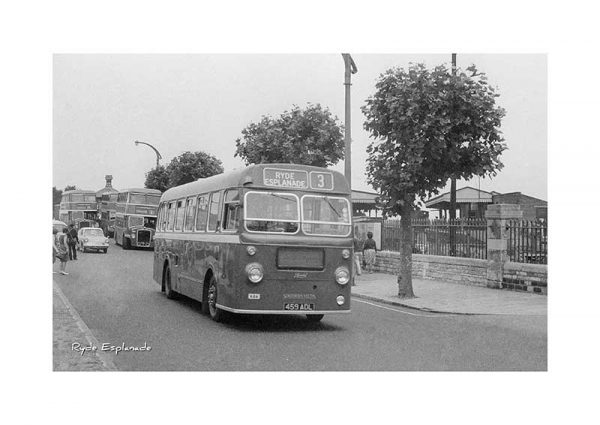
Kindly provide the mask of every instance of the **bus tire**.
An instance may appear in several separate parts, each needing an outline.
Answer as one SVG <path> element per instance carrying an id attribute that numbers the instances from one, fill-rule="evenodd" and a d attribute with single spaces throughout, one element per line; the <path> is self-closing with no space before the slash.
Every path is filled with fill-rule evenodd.
<path id="1" fill-rule="evenodd" d="M 217 283 L 216 279 L 213 274 L 210 279 L 208 284 L 207 299 L 208 311 L 211 318 L 213 320 L 216 322 L 221 322 L 224 318 L 225 312 L 216 306 L 218 293 L 217 290 Z"/>
<path id="2" fill-rule="evenodd" d="M 125 238 L 123 235 L 122 242 L 122 248 L 125 250 L 127 250 L 131 248 L 131 246 L 129 238 Z"/>
<path id="3" fill-rule="evenodd" d="M 324 316 L 323 314 L 308 314 L 306 317 L 309 322 L 318 322 L 322 320 Z"/>
<path id="4" fill-rule="evenodd" d="M 166 297 L 169 299 L 176 299 L 177 297 L 177 293 L 172 289 L 171 282 L 171 275 L 170 268 L 171 267 L 167 266 L 165 271 L 164 278 L 164 285 Z"/>

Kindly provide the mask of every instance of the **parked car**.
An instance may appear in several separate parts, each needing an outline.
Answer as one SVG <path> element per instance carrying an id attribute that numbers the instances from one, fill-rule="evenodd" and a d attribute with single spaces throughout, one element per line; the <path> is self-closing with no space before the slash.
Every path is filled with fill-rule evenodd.
<path id="1" fill-rule="evenodd" d="M 79 247 L 82 252 L 86 252 L 88 250 L 93 250 L 102 251 L 106 254 L 108 249 L 109 243 L 109 239 L 105 236 L 103 231 L 99 228 L 85 227 L 87 228 L 82 228 L 78 231 Z"/>

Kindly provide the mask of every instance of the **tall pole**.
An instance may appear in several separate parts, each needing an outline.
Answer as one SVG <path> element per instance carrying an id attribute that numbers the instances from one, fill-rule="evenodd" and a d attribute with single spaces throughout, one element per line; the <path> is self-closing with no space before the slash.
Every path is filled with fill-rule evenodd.
<path id="1" fill-rule="evenodd" d="M 345 152 L 344 156 L 345 160 L 345 176 L 351 189 L 352 184 L 351 173 L 351 108 L 350 110 L 351 102 L 351 92 L 350 88 L 351 84 L 351 74 L 355 74 L 357 72 L 357 68 L 349 53 L 342 54 L 345 65 L 345 77 L 344 81 L 345 89 L 345 134 L 344 138 L 345 142 Z"/>
<path id="2" fill-rule="evenodd" d="M 449 215 L 450 220 L 456 220 L 456 178 L 452 176 L 451 180 L 450 197 L 450 217 Z M 455 236 L 455 228 L 451 222 L 450 227 L 450 252 L 453 257 L 456 251 Z M 452 72 L 453 80 L 456 75 L 456 53 L 452 53 Z"/>
<path id="3" fill-rule="evenodd" d="M 134 143 L 136 146 L 140 144 L 143 144 L 148 146 L 153 149 L 157 157 L 156 160 L 156 167 L 158 170 L 159 164 L 159 160 L 163 158 L 162 157 L 159 152 L 155 147 L 150 144 L 145 142 L 141 142 L 136 140 Z"/>

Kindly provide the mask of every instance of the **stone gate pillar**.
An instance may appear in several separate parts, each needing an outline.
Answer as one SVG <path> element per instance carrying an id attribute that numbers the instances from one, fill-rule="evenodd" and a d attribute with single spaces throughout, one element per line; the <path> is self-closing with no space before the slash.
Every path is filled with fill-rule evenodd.
<path id="1" fill-rule="evenodd" d="M 487 286 L 493 288 L 502 288 L 504 265 L 508 260 L 507 246 L 508 244 L 508 231 L 507 229 L 508 221 L 514 219 L 522 219 L 523 213 L 519 205 L 513 204 L 489 204 L 484 215 L 487 221 L 487 257 L 488 261 L 487 272 Z"/>

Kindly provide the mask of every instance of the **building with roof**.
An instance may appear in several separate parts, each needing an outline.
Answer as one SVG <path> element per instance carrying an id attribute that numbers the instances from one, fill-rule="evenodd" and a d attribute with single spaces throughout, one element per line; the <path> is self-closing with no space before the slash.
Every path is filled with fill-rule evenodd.
<path id="1" fill-rule="evenodd" d="M 520 205 L 523 212 L 523 218 L 530 220 L 538 218 L 547 218 L 547 202 L 543 200 L 526 195 L 524 195 L 520 192 L 512 192 L 504 194 L 494 191 L 488 192 L 468 186 L 456 190 L 457 217 L 466 218 L 484 218 L 487 205 L 492 204 L 515 204 Z M 439 218 L 449 218 L 450 204 L 450 192 L 446 192 L 432 198 L 425 202 L 425 208 L 438 210 Z"/>

